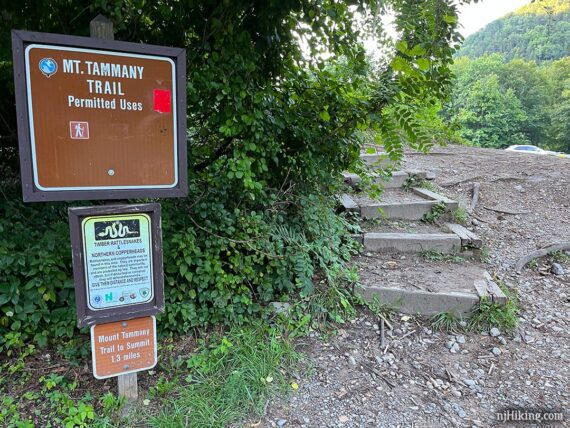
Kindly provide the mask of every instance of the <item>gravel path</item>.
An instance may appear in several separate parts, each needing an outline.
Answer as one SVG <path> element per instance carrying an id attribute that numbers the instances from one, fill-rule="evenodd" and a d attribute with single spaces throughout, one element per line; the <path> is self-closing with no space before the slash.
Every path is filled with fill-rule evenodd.
<path id="1" fill-rule="evenodd" d="M 565 159 L 463 147 L 438 148 L 428 155 L 407 153 L 405 167 L 437 172 L 436 183 L 445 195 L 470 204 L 473 181 L 481 184 L 480 201 L 472 216 L 473 230 L 482 237 L 490 252 L 487 269 L 496 274 L 511 288 L 518 292 L 521 309 L 519 330 L 511 337 L 499 331 L 465 334 L 450 334 L 436 331 L 424 320 L 397 315 L 386 335 L 387 348 L 381 349 L 377 318 L 364 310 L 357 319 L 339 329 L 338 334 L 326 339 L 315 335 L 299 342 L 299 349 L 306 353 L 313 368 L 311 376 L 299 382 L 299 389 L 286 398 L 273 400 L 268 406 L 265 420 L 259 426 L 314 427 L 485 427 L 497 424 L 496 413 L 504 409 L 520 408 L 564 412 L 565 421 L 570 421 L 570 288 L 570 263 L 561 263 L 563 275 L 551 274 L 552 261 L 542 259 L 535 268 L 516 275 L 512 267 L 520 257 L 552 242 L 568 240 L 570 236 L 570 159 Z M 557 422 L 549 426 L 568 426 L 568 422 Z M 499 426 L 514 426 L 502 422 Z"/>

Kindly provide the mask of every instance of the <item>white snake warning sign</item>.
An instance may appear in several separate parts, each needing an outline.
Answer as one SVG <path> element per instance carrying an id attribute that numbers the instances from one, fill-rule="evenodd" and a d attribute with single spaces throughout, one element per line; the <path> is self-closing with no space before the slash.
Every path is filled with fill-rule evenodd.
<path id="1" fill-rule="evenodd" d="M 146 303 L 153 299 L 153 281 L 151 219 L 147 214 L 127 214 L 123 215 L 85 217 L 81 224 L 85 262 L 85 273 L 88 309 L 97 310 Z"/>

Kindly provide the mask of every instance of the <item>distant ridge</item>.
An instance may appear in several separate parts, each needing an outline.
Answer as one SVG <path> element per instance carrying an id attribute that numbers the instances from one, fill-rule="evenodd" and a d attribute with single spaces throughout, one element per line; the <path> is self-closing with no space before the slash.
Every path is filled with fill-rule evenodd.
<path id="1" fill-rule="evenodd" d="M 539 0 L 520 8 L 514 12 L 492 22 L 482 29 L 467 38 L 457 56 L 468 56 L 474 58 L 493 53 L 502 53 L 506 59 L 519 58 L 540 62 L 556 60 L 570 55 L 570 0 Z"/>

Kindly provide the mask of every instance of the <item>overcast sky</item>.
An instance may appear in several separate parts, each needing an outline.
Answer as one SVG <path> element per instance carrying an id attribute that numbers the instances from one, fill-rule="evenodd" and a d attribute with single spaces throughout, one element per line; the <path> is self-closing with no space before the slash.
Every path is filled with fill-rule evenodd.
<path id="1" fill-rule="evenodd" d="M 489 23 L 522 6 L 530 3 L 530 0 L 484 0 L 476 4 L 464 5 L 459 8 L 460 14 L 459 21 L 463 28 L 460 31 L 465 37 L 479 30 Z"/>

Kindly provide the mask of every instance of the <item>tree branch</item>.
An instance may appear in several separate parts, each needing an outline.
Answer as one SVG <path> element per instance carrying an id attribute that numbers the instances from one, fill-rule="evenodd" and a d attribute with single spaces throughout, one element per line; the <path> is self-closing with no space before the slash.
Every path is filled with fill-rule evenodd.
<path id="1" fill-rule="evenodd" d="M 556 251 L 563 251 L 570 250 L 570 241 L 566 241 L 553 244 L 547 247 L 533 252 L 519 259 L 515 267 L 515 271 L 518 273 L 521 273 L 522 269 L 531 261 L 536 258 L 538 258 L 546 256 L 550 253 Z"/>

